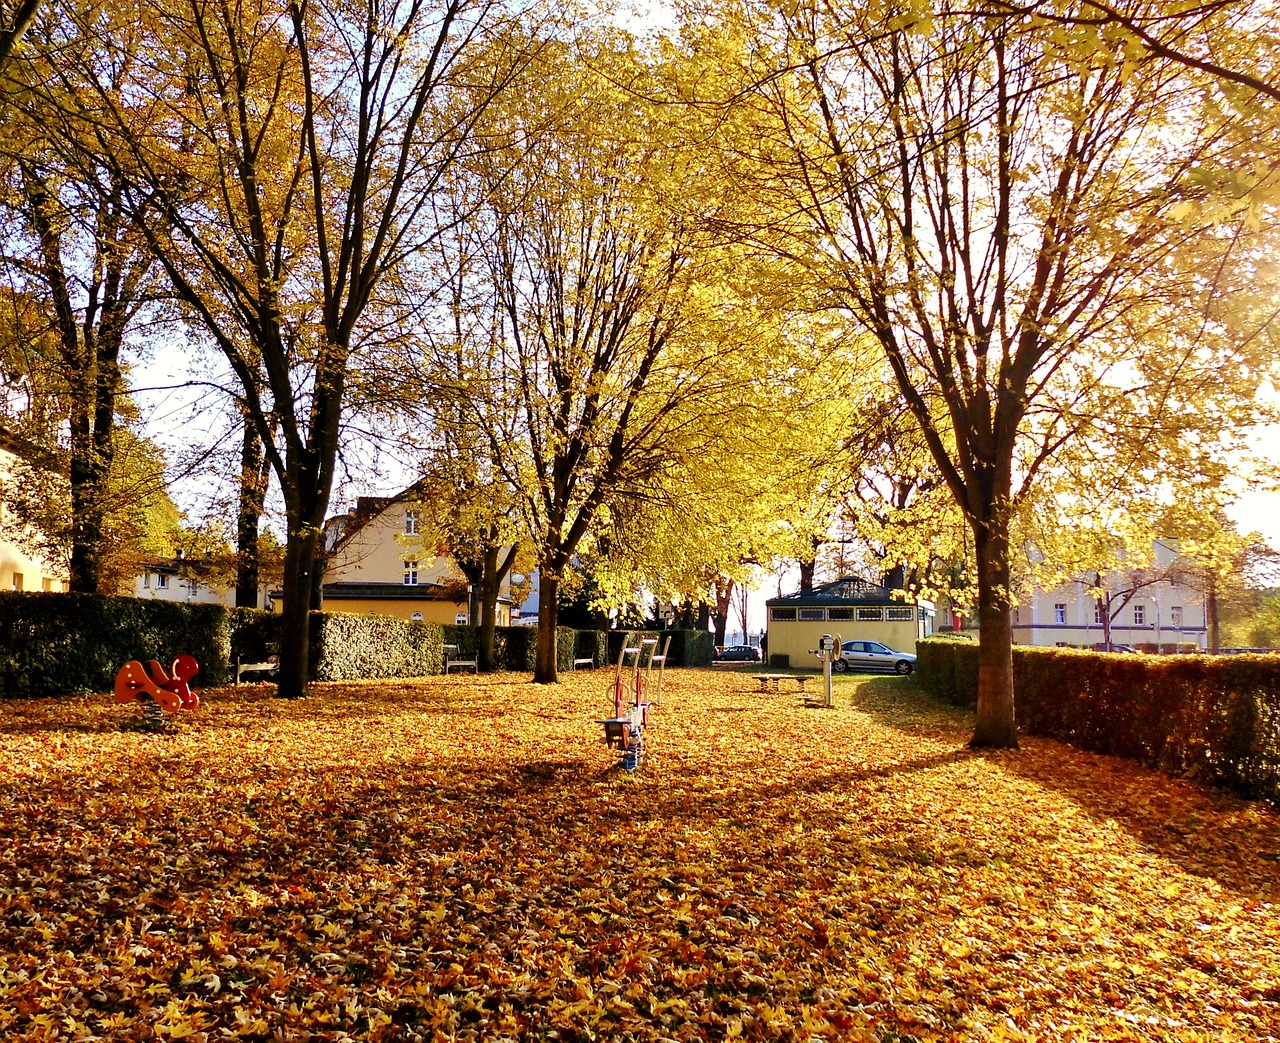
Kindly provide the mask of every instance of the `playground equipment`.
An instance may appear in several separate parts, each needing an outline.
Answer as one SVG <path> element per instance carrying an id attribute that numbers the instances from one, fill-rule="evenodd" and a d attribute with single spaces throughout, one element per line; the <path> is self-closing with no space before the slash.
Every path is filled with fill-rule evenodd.
<path id="1" fill-rule="evenodd" d="M 136 701 L 141 703 L 144 721 L 154 726 L 163 725 L 165 709 L 172 712 L 182 709 L 193 709 L 199 706 L 199 698 L 190 688 L 190 681 L 199 673 L 199 665 L 194 657 L 184 654 L 174 658 L 168 673 L 157 660 L 149 660 L 145 668 L 139 661 L 129 661 L 123 665 L 117 675 L 114 686 L 115 699 L 121 704 Z"/>
<path id="2" fill-rule="evenodd" d="M 623 769 L 630 771 L 635 770 L 643 759 L 644 731 L 651 710 L 661 705 L 662 682 L 671 638 L 667 638 L 661 653 L 657 653 L 658 638 L 643 638 L 638 645 L 631 644 L 633 634 L 628 631 L 624 636 L 615 671 L 615 679 L 606 694 L 612 705 L 613 716 L 601 721 L 605 729 L 604 741 L 609 748 L 616 748 L 621 752 Z M 655 682 L 652 669 L 656 662 L 658 669 Z"/>
<path id="3" fill-rule="evenodd" d="M 810 650 L 811 654 L 817 655 L 823 665 L 824 694 L 820 696 L 816 693 L 811 695 L 807 693 L 804 696 L 804 705 L 810 707 L 833 708 L 834 704 L 832 684 L 832 664 L 842 656 L 842 641 L 840 635 L 824 634 L 819 642 L 819 648 Z"/>

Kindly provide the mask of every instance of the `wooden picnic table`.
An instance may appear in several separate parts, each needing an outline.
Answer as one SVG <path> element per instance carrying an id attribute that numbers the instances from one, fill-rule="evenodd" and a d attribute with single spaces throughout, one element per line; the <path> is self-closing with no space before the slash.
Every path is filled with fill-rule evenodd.
<path id="1" fill-rule="evenodd" d="M 771 691 L 780 692 L 780 681 L 789 680 L 796 682 L 801 693 L 805 693 L 807 684 L 810 679 L 810 675 L 780 674 L 758 674 L 752 675 L 760 684 L 759 691 L 764 692 Z"/>

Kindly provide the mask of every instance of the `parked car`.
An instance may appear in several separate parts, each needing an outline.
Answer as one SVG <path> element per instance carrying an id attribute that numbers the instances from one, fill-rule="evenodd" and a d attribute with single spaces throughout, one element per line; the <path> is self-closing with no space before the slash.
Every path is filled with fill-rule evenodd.
<path id="1" fill-rule="evenodd" d="M 914 670 L 917 657 L 913 654 L 896 651 L 879 642 L 871 640 L 852 640 L 842 642 L 841 657 L 833 661 L 832 667 L 837 673 L 849 670 L 880 672 L 889 672 L 905 675 L 909 674 Z"/>
<path id="2" fill-rule="evenodd" d="M 746 645 L 737 645 L 720 648 L 714 658 L 720 662 L 731 662 L 735 661 L 746 662 L 761 662 L 761 653 L 759 648 Z"/>
<path id="3" fill-rule="evenodd" d="M 1110 651 L 1114 653 L 1135 653 L 1138 651 L 1133 647 L 1126 644 L 1112 643 L 1109 649 L 1105 642 L 1100 642 L 1090 646 L 1091 650 L 1098 651 Z"/>

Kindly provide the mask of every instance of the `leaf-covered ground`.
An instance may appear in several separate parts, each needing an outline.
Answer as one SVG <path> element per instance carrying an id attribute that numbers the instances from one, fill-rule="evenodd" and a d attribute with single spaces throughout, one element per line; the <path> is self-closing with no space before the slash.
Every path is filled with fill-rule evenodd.
<path id="1" fill-rule="evenodd" d="M 907 678 L 840 678 L 836 710 L 802 710 L 794 693 L 759 695 L 745 674 L 677 670 L 649 737 L 649 761 L 629 776 L 597 739 L 605 675 L 582 673 L 549 690 L 514 675 L 323 687 L 301 704 L 275 701 L 266 686 L 212 691 L 172 735 L 121 730 L 132 711 L 105 698 L 0 703 L 0 1040 L 31 1039 L 826 1039 L 1263 1040 L 1280 1038 L 1280 820 L 1275 813 L 1125 764 L 1030 739 L 1022 752 L 978 755 L 962 749 L 970 722 L 919 697 Z"/>

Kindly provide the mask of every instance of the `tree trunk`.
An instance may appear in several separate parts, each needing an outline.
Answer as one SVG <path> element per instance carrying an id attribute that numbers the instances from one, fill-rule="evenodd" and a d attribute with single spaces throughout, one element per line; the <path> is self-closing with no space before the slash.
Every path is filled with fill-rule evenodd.
<path id="1" fill-rule="evenodd" d="M 484 562 L 480 585 L 472 587 L 474 601 L 478 598 L 479 610 L 478 669 L 482 672 L 492 672 L 495 668 L 494 647 L 496 623 L 496 603 L 500 584 L 499 563 L 499 548 L 491 546 L 485 549 Z"/>
<path id="2" fill-rule="evenodd" d="M 260 608 L 259 590 L 260 582 L 259 527 L 264 504 L 267 476 L 264 466 L 264 454 L 260 438 L 251 420 L 246 417 L 243 432 L 239 502 L 237 518 L 237 549 L 236 608 Z"/>
<path id="3" fill-rule="evenodd" d="M 310 640 L 309 625 L 313 572 L 318 532 L 304 527 L 301 532 L 290 532 L 286 548 L 283 587 L 283 605 L 280 635 L 278 696 L 285 698 L 301 698 L 307 695 L 310 670 Z"/>
<path id="4" fill-rule="evenodd" d="M 1220 653 L 1219 599 L 1217 593 L 1217 581 L 1216 574 L 1210 570 L 1207 578 L 1206 619 L 1209 653 L 1216 655 Z"/>
<path id="5" fill-rule="evenodd" d="M 816 554 L 815 557 L 807 560 L 802 560 L 798 562 L 800 574 L 800 594 L 804 595 L 812 593 L 814 588 L 814 578 L 816 567 Z"/>
<path id="6" fill-rule="evenodd" d="M 973 748 L 1019 748 L 1015 718 L 1012 660 L 1012 632 L 1009 589 L 1008 527 L 1006 521 L 989 519 L 985 522 L 973 522 L 977 560 L 979 635 L 977 720 L 974 734 L 969 745 Z"/>
<path id="7" fill-rule="evenodd" d="M 496 670 L 495 641 L 496 619 L 496 606 L 503 582 L 514 565 L 518 551 L 518 545 L 512 545 L 505 556 L 500 556 L 500 547 L 494 545 L 486 551 L 482 581 L 480 585 L 480 624 L 478 668 L 482 671 Z M 497 532 L 492 532 L 492 538 L 497 539 Z"/>
<path id="8" fill-rule="evenodd" d="M 560 578 L 558 570 L 544 569 L 540 572 L 539 595 L 539 614 L 535 670 L 532 682 L 542 684 L 558 684 L 557 657 L 558 592 Z"/>
<path id="9" fill-rule="evenodd" d="M 730 579 L 721 579 L 716 582 L 714 589 L 716 605 L 714 633 L 714 645 L 723 647 L 725 643 L 728 618 L 731 610 L 731 601 L 734 582 Z"/>
<path id="10" fill-rule="evenodd" d="M 97 448 L 104 435 L 109 439 L 111 432 L 93 431 L 89 412 L 78 405 L 71 419 L 71 452 L 69 470 L 69 481 L 72 512 L 71 547 L 69 574 L 69 588 L 72 592 L 96 594 L 100 592 L 105 498 L 106 490 L 105 467 L 109 466 L 109 458 L 104 460 Z"/>

